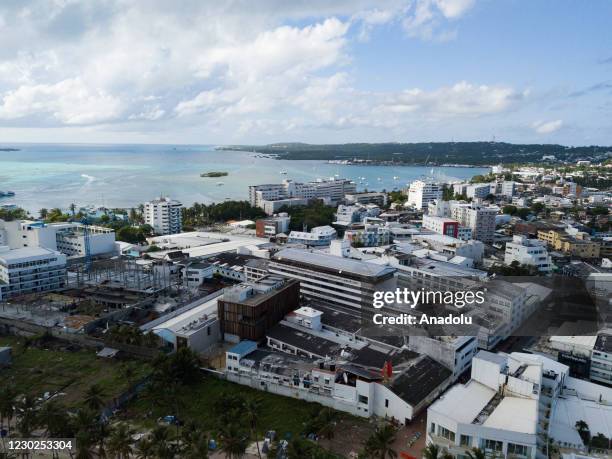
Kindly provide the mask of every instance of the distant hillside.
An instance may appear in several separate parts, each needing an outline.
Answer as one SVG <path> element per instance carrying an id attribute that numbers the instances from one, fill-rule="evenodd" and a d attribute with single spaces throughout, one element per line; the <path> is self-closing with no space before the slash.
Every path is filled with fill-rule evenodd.
<path id="1" fill-rule="evenodd" d="M 569 147 L 552 144 L 514 144 L 499 142 L 438 142 L 432 143 L 361 143 L 318 145 L 299 143 L 279 143 L 267 145 L 233 145 L 221 147 L 219 149 L 249 151 L 265 154 L 275 155 L 280 158 L 292 160 L 369 160 L 377 162 L 387 162 L 436 165 L 443 164 L 461 164 L 480 165 L 487 164 L 541 162 L 543 156 L 554 155 L 557 160 L 574 161 L 581 159 L 600 160 L 612 155 L 612 147 L 598 146 Z"/>

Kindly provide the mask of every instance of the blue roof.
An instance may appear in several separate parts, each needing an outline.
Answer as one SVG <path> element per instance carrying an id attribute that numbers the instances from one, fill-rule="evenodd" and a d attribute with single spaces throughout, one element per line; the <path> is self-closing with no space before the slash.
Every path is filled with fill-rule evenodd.
<path id="1" fill-rule="evenodd" d="M 247 340 L 243 340 L 231 348 L 228 352 L 240 355 L 241 357 L 250 353 L 257 348 L 257 343 L 253 341 Z"/>

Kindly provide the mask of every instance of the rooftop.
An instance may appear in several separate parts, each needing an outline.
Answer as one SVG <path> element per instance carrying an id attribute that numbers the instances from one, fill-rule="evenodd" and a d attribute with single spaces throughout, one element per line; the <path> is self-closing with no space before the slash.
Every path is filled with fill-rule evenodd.
<path id="1" fill-rule="evenodd" d="M 394 393 L 413 406 L 419 405 L 430 394 L 451 377 L 452 372 L 429 357 L 426 356 L 410 367 L 398 377 L 394 379 L 390 388 Z"/>
<path id="2" fill-rule="evenodd" d="M 64 256 L 58 252 L 49 249 L 38 247 L 25 247 L 23 248 L 13 249 L 4 251 L 0 251 L 0 259 L 1 259 L 7 262 L 18 261 L 22 259 L 29 258 L 51 256 L 55 255 L 60 256 Z"/>
<path id="3" fill-rule="evenodd" d="M 267 337 L 290 345 L 312 354 L 323 358 L 338 353 L 342 347 L 339 344 L 321 337 L 310 334 L 282 324 L 278 324 L 267 332 Z"/>
<path id="4" fill-rule="evenodd" d="M 463 385 L 459 384 L 455 385 L 449 390 L 429 408 L 434 411 L 451 417 L 459 423 L 470 424 L 474 421 L 495 395 L 496 391 L 474 380 L 470 380 L 467 384 Z"/>
<path id="5" fill-rule="evenodd" d="M 338 272 L 338 274 L 346 273 L 360 276 L 379 277 L 392 274 L 395 269 L 387 265 L 380 265 L 344 258 L 323 253 L 319 251 L 311 251 L 295 249 L 285 249 L 274 255 L 274 259 L 280 261 L 292 261 L 309 265 L 314 266 L 327 268 Z"/>
<path id="6" fill-rule="evenodd" d="M 482 426 L 503 430 L 531 434 L 536 434 L 538 418 L 538 400 L 529 398 L 509 397 L 504 397 L 494 410 L 484 422 Z"/>

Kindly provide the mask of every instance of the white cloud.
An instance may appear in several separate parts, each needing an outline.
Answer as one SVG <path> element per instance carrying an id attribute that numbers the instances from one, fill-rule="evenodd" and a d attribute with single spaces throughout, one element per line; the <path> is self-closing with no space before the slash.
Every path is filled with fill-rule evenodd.
<path id="1" fill-rule="evenodd" d="M 532 124 L 532 128 L 534 129 L 536 133 L 541 134 L 549 134 L 557 131 L 563 127 L 563 121 L 559 119 L 559 120 L 550 121 L 546 122 L 542 121 L 537 121 Z"/>
<path id="2" fill-rule="evenodd" d="M 447 23 L 450 20 L 455 20 L 461 17 L 474 6 L 476 0 L 416 0 L 401 23 L 409 36 L 424 40 L 447 41 L 456 38 L 457 31 L 452 29 L 448 30 Z"/>

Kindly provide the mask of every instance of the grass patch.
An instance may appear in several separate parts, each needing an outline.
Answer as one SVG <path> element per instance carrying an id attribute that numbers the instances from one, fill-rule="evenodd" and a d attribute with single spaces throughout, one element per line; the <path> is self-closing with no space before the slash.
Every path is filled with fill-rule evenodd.
<path id="1" fill-rule="evenodd" d="M 215 416 L 215 403 L 224 393 L 231 394 L 240 394 L 249 399 L 258 398 L 261 402 L 261 409 L 258 430 L 262 433 L 269 430 L 274 430 L 283 438 L 286 433 L 290 433 L 294 437 L 299 436 L 307 419 L 320 411 L 322 405 L 292 398 L 261 391 L 211 376 L 207 376 L 199 382 L 193 385 L 183 387 L 181 397 L 182 402 L 179 414 L 179 418 L 183 420 L 196 420 L 204 430 L 214 433 L 219 429 L 219 421 Z M 129 404 L 124 415 L 125 417 L 148 428 L 152 427 L 159 417 L 175 414 L 167 409 L 151 402 L 147 399 L 139 399 Z M 347 414 L 341 413 L 341 418 L 354 418 Z"/>
<path id="2" fill-rule="evenodd" d="M 129 384 L 123 374 L 121 362 L 101 359 L 96 356 L 94 350 L 84 349 L 74 351 L 57 349 L 57 341 L 52 342 L 50 346 L 41 348 L 34 347 L 22 348 L 23 338 L 8 336 L 0 336 L 0 346 L 11 346 L 13 350 L 13 363 L 11 367 L 0 371 L 0 386 L 8 385 L 14 387 L 19 394 L 29 394 L 36 397 L 41 397 L 45 392 L 54 393 L 59 391 L 66 394 L 56 399 L 69 407 L 76 407 L 81 403 L 85 392 L 90 386 L 97 383 L 103 387 L 106 400 L 110 400 L 120 394 L 128 388 Z M 134 380 L 138 380 L 148 374 L 151 369 L 148 363 L 135 360 L 131 360 L 127 363 L 134 368 Z"/>

